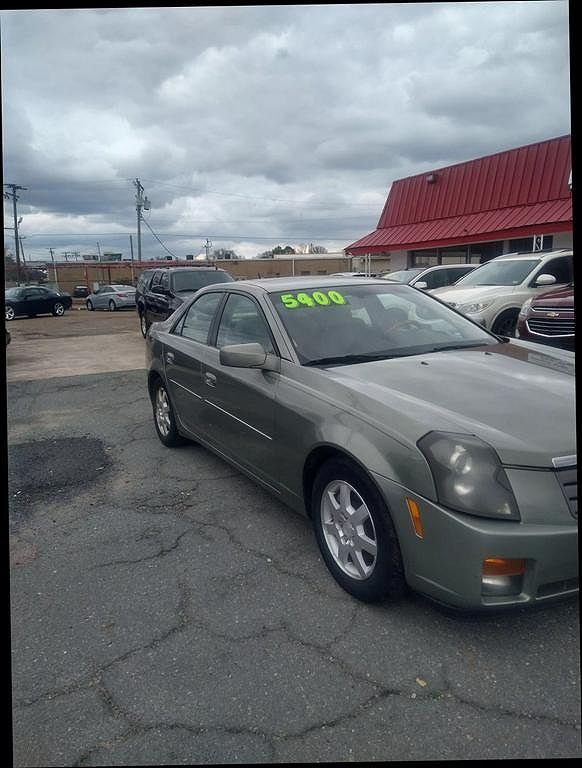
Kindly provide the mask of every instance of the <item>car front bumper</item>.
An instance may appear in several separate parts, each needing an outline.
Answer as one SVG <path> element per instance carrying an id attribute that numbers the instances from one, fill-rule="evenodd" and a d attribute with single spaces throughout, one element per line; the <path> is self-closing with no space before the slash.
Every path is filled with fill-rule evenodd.
<path id="1" fill-rule="evenodd" d="M 500 521 L 453 512 L 375 473 L 374 478 L 385 498 L 397 532 L 403 557 L 407 581 L 410 587 L 441 603 L 465 610 L 488 610 L 544 603 L 578 593 L 578 527 L 557 484 L 549 484 L 549 491 L 543 501 L 532 501 L 531 506 L 542 506 L 537 519 L 531 514 L 530 522 Z M 525 571 L 515 586 L 492 591 L 483 572 L 483 562 L 490 557 L 525 560 Z M 416 501 L 422 523 L 422 538 L 415 532 L 406 498 Z M 544 511 L 554 522 L 550 524 L 540 522 Z M 524 472 L 521 477 L 524 489 L 528 484 L 526 475 L 541 474 Z M 555 506 L 555 514 L 547 514 L 547 501 Z"/>

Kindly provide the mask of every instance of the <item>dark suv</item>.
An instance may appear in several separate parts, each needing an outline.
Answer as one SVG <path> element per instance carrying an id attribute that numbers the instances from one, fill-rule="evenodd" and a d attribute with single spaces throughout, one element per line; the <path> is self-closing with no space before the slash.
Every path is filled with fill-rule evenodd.
<path id="1" fill-rule="evenodd" d="M 135 298 L 137 311 L 139 315 L 141 331 L 144 338 L 150 325 L 154 322 L 164 321 L 186 300 L 199 289 L 209 284 L 230 282 L 234 281 L 229 273 L 221 269 L 213 267 L 195 267 L 189 268 L 171 267 L 148 269 L 141 273 L 138 279 Z"/>

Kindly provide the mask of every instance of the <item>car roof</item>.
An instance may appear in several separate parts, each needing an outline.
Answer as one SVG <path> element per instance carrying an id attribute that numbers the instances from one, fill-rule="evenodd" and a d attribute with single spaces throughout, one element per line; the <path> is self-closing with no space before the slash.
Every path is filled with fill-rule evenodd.
<path id="1" fill-rule="evenodd" d="M 321 275 L 313 276 L 260 278 L 236 281 L 232 283 L 220 283 L 221 289 L 234 290 L 238 287 L 247 288 L 258 288 L 269 293 L 281 291 L 297 292 L 309 289 L 315 290 L 321 287 L 332 288 L 346 286 L 360 286 L 364 284 L 375 284 L 386 288 L 386 281 L 378 278 L 372 278 L 336 277 Z"/>
<path id="2" fill-rule="evenodd" d="M 572 249 L 565 248 L 552 251 L 540 251 L 518 252 L 503 254 L 489 261 L 504 260 L 528 260 L 534 257 L 545 260 L 553 256 L 574 254 Z"/>
<path id="3" fill-rule="evenodd" d="M 435 265 L 429 266 L 423 269 L 423 271 L 434 270 L 434 271 L 446 269 L 452 269 L 463 268 L 472 269 L 481 265 L 475 264 L 471 264 L 463 263 L 459 262 L 459 263 Z"/>

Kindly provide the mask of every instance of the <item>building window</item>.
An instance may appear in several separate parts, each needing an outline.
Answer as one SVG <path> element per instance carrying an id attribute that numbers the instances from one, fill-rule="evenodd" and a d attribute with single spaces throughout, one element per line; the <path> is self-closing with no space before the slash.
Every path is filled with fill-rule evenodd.
<path id="1" fill-rule="evenodd" d="M 433 266 L 438 264 L 438 253 L 437 249 L 427 249 L 423 250 L 417 250 L 409 252 L 409 261 L 411 267 L 418 267 Z"/>
<path id="2" fill-rule="evenodd" d="M 486 262 L 493 258 L 497 257 L 503 253 L 503 241 L 494 241 L 490 242 L 471 244 L 469 247 L 469 263 L 477 264 Z"/>
<path id="3" fill-rule="evenodd" d="M 439 249 L 439 264 L 446 264 L 466 263 L 468 254 L 468 246 L 464 245 L 459 246 L 455 246 Z"/>
<path id="4" fill-rule="evenodd" d="M 509 253 L 518 252 L 529 252 L 534 251 L 534 236 L 509 240 Z M 541 241 L 535 245 L 539 246 L 535 250 L 541 250 L 543 251 L 552 250 L 553 246 L 553 235 L 544 235 L 539 237 Z"/>

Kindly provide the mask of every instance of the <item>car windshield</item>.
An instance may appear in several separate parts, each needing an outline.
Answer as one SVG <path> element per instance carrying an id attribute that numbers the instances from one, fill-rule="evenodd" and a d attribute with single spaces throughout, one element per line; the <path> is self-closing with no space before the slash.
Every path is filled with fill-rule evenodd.
<path id="1" fill-rule="evenodd" d="M 119 285 L 113 285 L 111 286 L 114 290 L 119 291 L 133 291 L 136 289 L 132 286 L 128 285 L 121 285 L 117 284 Z"/>
<path id="2" fill-rule="evenodd" d="M 227 272 L 214 270 L 201 270 L 199 271 L 180 271 L 173 273 L 172 279 L 173 283 L 173 289 L 175 292 L 188 291 L 195 291 L 202 287 L 216 283 L 232 282 L 233 279 Z"/>
<path id="3" fill-rule="evenodd" d="M 470 272 L 455 283 L 455 287 L 486 286 L 484 285 L 505 286 L 513 286 L 521 284 L 541 261 L 540 259 L 514 259 L 512 260 L 496 260 L 487 263 Z"/>
<path id="4" fill-rule="evenodd" d="M 335 287 L 323 285 L 319 288 L 271 293 L 270 298 L 290 337 L 301 363 L 305 365 L 325 365 L 344 364 L 420 354 L 428 352 L 503 343 L 491 334 L 430 296 L 406 285 L 390 284 L 386 281 L 385 285 L 372 284 Z"/>
<path id="5" fill-rule="evenodd" d="M 383 279 L 401 283 L 407 283 L 411 282 L 414 278 L 424 271 L 424 268 L 420 269 L 402 270 L 389 273 L 382 275 Z"/>

